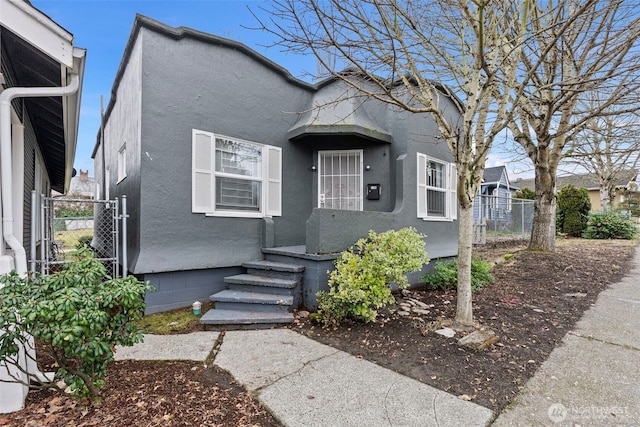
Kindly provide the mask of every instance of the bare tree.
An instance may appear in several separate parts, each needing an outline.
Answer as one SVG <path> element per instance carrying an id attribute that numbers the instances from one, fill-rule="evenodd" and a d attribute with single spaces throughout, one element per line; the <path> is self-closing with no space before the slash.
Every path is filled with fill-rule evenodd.
<path id="1" fill-rule="evenodd" d="M 618 184 L 622 181 L 633 181 L 637 174 L 637 166 L 640 159 L 640 124 L 635 114 L 620 114 L 601 117 L 595 117 L 586 124 L 583 131 L 577 134 L 565 156 L 567 163 L 576 165 L 595 175 L 598 179 L 601 206 L 603 210 L 611 209 L 614 203 Z"/>
<path id="2" fill-rule="evenodd" d="M 572 141 L 578 143 L 577 137 L 595 117 L 602 117 L 613 114 L 611 108 L 616 105 L 615 114 L 633 110 L 639 87 L 640 56 L 639 52 L 640 24 L 640 9 L 636 1 L 620 0 L 595 1 L 569 0 L 561 2 L 536 2 L 531 21 L 533 37 L 528 38 L 522 51 L 523 78 L 526 82 L 526 95 L 518 101 L 517 118 L 508 125 L 514 138 L 534 164 L 536 201 L 530 247 L 552 251 L 555 247 L 556 172 Z M 596 98 L 597 103 L 586 103 Z"/>
<path id="3" fill-rule="evenodd" d="M 391 0 L 276 0 L 268 22 L 261 22 L 262 28 L 274 34 L 280 40 L 276 43 L 293 52 L 313 53 L 327 74 L 343 81 L 361 96 L 370 97 L 410 112 L 431 114 L 457 165 L 457 192 L 459 205 L 458 272 L 458 296 L 455 322 L 464 325 L 473 325 L 471 286 L 471 265 L 473 222 L 473 203 L 480 186 L 487 156 L 495 138 L 509 123 L 512 104 L 523 93 L 514 84 L 520 50 L 528 27 L 527 23 L 532 0 L 511 1 L 503 0 L 464 1 L 460 0 L 397 1 Z M 451 117 L 439 108 L 439 99 L 444 96 L 451 98 L 457 105 L 462 115 L 461 121 L 452 122 Z M 333 52 L 349 72 L 337 72 L 325 52 Z M 504 27 L 510 29 L 508 38 L 503 31 Z"/>

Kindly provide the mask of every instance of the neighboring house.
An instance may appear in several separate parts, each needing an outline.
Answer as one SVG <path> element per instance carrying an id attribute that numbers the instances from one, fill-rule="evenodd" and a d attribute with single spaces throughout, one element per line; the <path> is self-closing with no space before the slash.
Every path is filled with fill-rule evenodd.
<path id="1" fill-rule="evenodd" d="M 66 196 L 68 197 L 80 199 L 94 199 L 96 190 L 94 177 L 89 177 L 89 170 L 84 171 L 81 169 L 78 173 L 73 175 L 70 182 Z M 51 196 L 56 197 L 62 196 L 64 195 L 54 190 Z"/>
<path id="2" fill-rule="evenodd" d="M 564 187 L 568 185 L 572 185 L 577 188 L 586 188 L 589 192 L 592 212 L 602 211 L 599 182 L 597 175 L 593 173 L 586 174 L 579 174 L 560 176 L 556 177 L 556 191 L 560 191 Z M 629 169 L 619 172 L 616 184 L 616 196 L 613 204 L 614 208 L 624 201 L 624 193 L 637 178 L 638 174 L 637 170 L 633 169 Z M 528 188 L 535 191 L 535 184 L 534 179 L 519 179 L 512 183 L 520 189 Z"/>
<path id="3" fill-rule="evenodd" d="M 455 164 L 430 115 L 407 113 L 377 101 L 343 96 L 352 91 L 336 78 L 313 85 L 294 78 L 286 70 L 239 43 L 186 28 L 173 28 L 138 14 L 116 76 L 103 124 L 104 141 L 99 135 L 93 154 L 96 182 L 101 198 L 128 196 L 127 270 L 156 287 L 157 291 L 147 295 L 147 313 L 185 306 L 214 294 L 217 309 L 228 303 L 230 317 L 240 303 L 231 299 L 277 270 L 286 269 L 281 275 L 303 276 L 302 288 L 286 298 L 286 305 L 314 307 L 316 290 L 327 285 L 327 271 L 338 254 L 373 229 L 378 232 L 410 226 L 427 235 L 426 248 L 431 258 L 456 256 L 458 233 Z M 442 106 L 453 122 L 460 121 L 460 112 L 450 98 L 440 95 Z M 232 281 L 236 286 L 234 296 L 223 292 Z"/>
<path id="4" fill-rule="evenodd" d="M 27 268 L 27 256 L 31 249 L 31 212 L 39 207 L 32 205 L 32 189 L 47 195 L 51 189 L 63 193 L 67 191 L 71 177 L 77 139 L 80 98 L 85 62 L 85 51 L 74 46 L 72 35 L 26 1 L 20 0 L 0 0 L 0 139 L 2 218 L 2 231 L 0 235 L 0 274 L 12 271 L 25 275 Z M 0 412 L 11 412 L 22 408 L 28 387 L 15 383 L 0 382 Z M 7 380 L 8 370 L 25 379 L 24 375 L 13 368 L 0 365 L 0 380 Z M 34 226 L 36 245 L 40 244 L 42 235 L 37 222 Z M 35 373 L 34 366 L 28 361 L 25 367 Z"/>
<path id="5" fill-rule="evenodd" d="M 513 195 L 517 189 L 511 186 L 505 165 L 493 167 L 485 168 L 479 194 L 476 198 L 474 204 L 474 219 L 477 221 L 481 219 L 486 220 L 508 219 L 511 211 L 511 204 Z"/>
<path id="6" fill-rule="evenodd" d="M 95 181 L 93 177 L 89 177 L 89 170 L 84 171 L 80 168 L 78 175 L 74 176 L 71 180 L 68 192 L 69 195 L 83 199 L 93 199 L 95 195 Z"/>

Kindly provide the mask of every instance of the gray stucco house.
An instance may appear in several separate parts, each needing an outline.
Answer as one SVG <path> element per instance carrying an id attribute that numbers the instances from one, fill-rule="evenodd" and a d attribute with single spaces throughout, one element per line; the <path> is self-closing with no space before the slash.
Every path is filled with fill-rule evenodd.
<path id="1" fill-rule="evenodd" d="M 275 304 L 280 321 L 290 318 L 285 307 L 314 307 L 317 288 L 326 287 L 327 271 L 336 255 L 373 229 L 378 232 L 410 226 L 427 235 L 426 248 L 431 258 L 456 256 L 458 231 L 455 168 L 451 155 L 430 115 L 406 113 L 377 101 L 344 95 L 352 92 L 340 81 L 332 78 L 313 85 L 297 79 L 286 70 L 242 44 L 187 28 L 173 28 L 138 14 L 117 73 L 103 123 L 103 139 L 99 136 L 93 153 L 96 181 L 111 197 L 127 195 L 129 216 L 127 244 L 129 271 L 158 288 L 147 296 L 148 313 L 185 306 L 213 295 L 218 314 L 204 315 L 212 323 L 223 322 L 212 317 L 233 317 L 250 302 L 261 309 Z M 453 122 L 460 120 L 460 112 L 450 99 L 442 95 L 442 107 Z M 266 283 L 266 277 L 272 278 L 262 291 L 255 288 Z M 247 297 L 249 290 L 260 297 Z"/>

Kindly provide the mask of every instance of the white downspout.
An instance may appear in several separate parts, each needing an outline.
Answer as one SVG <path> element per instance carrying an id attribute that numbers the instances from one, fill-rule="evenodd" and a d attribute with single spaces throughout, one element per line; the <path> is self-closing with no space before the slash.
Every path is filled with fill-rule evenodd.
<path id="1" fill-rule="evenodd" d="M 26 252 L 23 245 L 14 235 L 13 231 L 14 225 L 12 199 L 12 158 L 11 135 L 11 101 L 16 98 L 27 97 L 53 97 L 69 95 L 75 93 L 79 87 L 80 80 L 78 74 L 72 74 L 69 84 L 63 87 L 12 87 L 0 92 L 0 172 L 2 200 L 2 219 L 4 240 L 14 252 L 16 273 L 23 276 L 27 271 Z"/>

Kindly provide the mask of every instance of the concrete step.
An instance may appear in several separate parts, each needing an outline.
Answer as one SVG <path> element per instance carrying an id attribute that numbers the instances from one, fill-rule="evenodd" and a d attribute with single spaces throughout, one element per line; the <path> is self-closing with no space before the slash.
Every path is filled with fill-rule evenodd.
<path id="1" fill-rule="evenodd" d="M 225 290 L 212 295 L 211 295 L 210 300 L 217 303 L 220 302 L 231 302 L 255 304 L 290 306 L 293 302 L 293 296 L 272 294 L 256 292 L 251 292 L 232 290 Z"/>
<path id="2" fill-rule="evenodd" d="M 228 283 L 228 289 L 233 291 L 252 292 L 256 292 L 266 294 L 278 295 L 289 296 L 293 296 L 298 291 L 294 288 L 282 288 L 276 287 L 258 286 L 250 284 L 246 284 Z"/>
<path id="3" fill-rule="evenodd" d="M 230 290 L 226 290 L 217 293 L 210 296 L 210 300 L 215 303 L 215 309 L 226 310 L 230 310 L 264 312 L 286 312 L 293 303 L 293 297 L 291 296 L 253 292 L 249 292 Z"/>
<path id="4" fill-rule="evenodd" d="M 227 330 L 234 329 L 253 329 L 273 327 L 279 325 L 293 322 L 294 318 L 293 314 L 286 312 L 280 312 L 276 313 L 228 310 L 213 309 L 206 312 L 200 319 L 200 323 L 209 329 L 223 329 Z"/>
<path id="5" fill-rule="evenodd" d="M 225 283 L 234 284 L 238 284 L 260 286 L 278 288 L 293 289 L 299 284 L 299 280 L 288 279 L 259 276 L 251 274 L 238 274 L 240 275 L 229 276 L 224 279 Z"/>
<path id="6" fill-rule="evenodd" d="M 305 267 L 300 265 L 291 264 L 264 260 L 257 260 L 259 261 L 246 262 L 241 265 L 248 269 L 282 272 L 285 273 L 300 273 L 304 272 Z"/>

